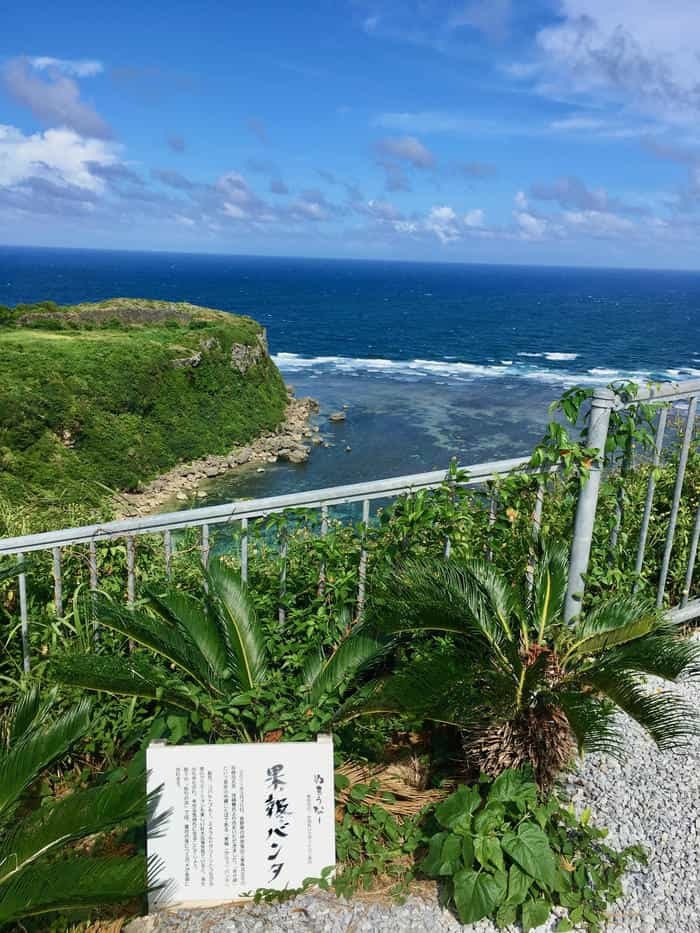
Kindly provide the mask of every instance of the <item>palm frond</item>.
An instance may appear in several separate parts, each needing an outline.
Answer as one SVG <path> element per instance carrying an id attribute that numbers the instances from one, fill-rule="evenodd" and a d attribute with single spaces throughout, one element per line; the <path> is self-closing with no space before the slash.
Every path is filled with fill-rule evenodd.
<path id="1" fill-rule="evenodd" d="M 636 640 L 653 631 L 659 620 L 659 613 L 649 600 L 634 596 L 626 596 L 612 600 L 594 608 L 581 618 L 574 630 L 574 642 L 565 655 L 564 663 L 572 656 L 582 657 L 600 654 L 608 649 Z"/>
<path id="2" fill-rule="evenodd" d="M 45 723 L 34 730 L 31 725 L 25 726 L 24 733 L 9 749 L 0 755 L 0 816 L 11 807 L 26 788 L 48 764 L 66 754 L 70 746 L 87 731 L 89 720 L 89 702 L 84 700 L 49 724 Z"/>
<path id="3" fill-rule="evenodd" d="M 463 563 L 435 559 L 420 561 L 413 559 L 396 566 L 377 583 L 372 601 L 372 615 L 381 634 L 394 635 L 433 631 L 464 636 L 466 649 L 472 652 L 482 654 L 489 644 L 497 644 L 503 640 L 504 632 L 494 619 L 488 597 L 480 580 Z"/>
<path id="4" fill-rule="evenodd" d="M 226 647 L 220 631 L 206 606 L 198 599 L 171 586 L 166 592 L 159 592 L 151 588 L 146 591 L 152 608 L 162 617 L 182 631 L 192 640 L 211 669 L 223 680 L 227 675 L 228 671 Z"/>
<path id="5" fill-rule="evenodd" d="M 533 615 L 533 622 L 537 632 L 538 643 L 543 643 L 547 631 L 561 616 L 567 587 L 569 562 L 566 548 L 560 543 L 549 543 L 541 547 L 535 566 L 530 604 Z"/>
<path id="6" fill-rule="evenodd" d="M 134 778 L 89 789 L 75 791 L 57 801 L 52 805 L 39 808 L 17 823 L 0 844 L 0 885 L 7 882 L 10 877 L 23 871 L 33 862 L 49 855 L 55 850 L 69 842 L 118 828 L 142 825 L 146 818 L 145 774 Z"/>
<path id="7" fill-rule="evenodd" d="M 132 657 L 127 659 L 116 656 L 94 655 L 90 656 L 66 655 L 55 659 L 50 667 L 51 675 L 56 681 L 72 686 L 119 696 L 132 696 L 154 701 L 186 710 L 196 710 L 198 706 L 196 699 L 188 693 L 184 684 L 160 667 L 142 658 Z"/>
<path id="8" fill-rule="evenodd" d="M 308 693 L 309 703 L 315 703 L 324 694 L 336 692 L 351 679 L 363 671 L 385 653 L 387 644 L 364 632 L 351 632 L 336 648 L 330 656 L 326 657 L 322 652 L 312 655 L 305 664 L 302 675 L 304 688 Z"/>
<path id="9" fill-rule="evenodd" d="M 35 863 L 0 887 L 0 924 L 54 912 L 99 907 L 109 903 L 119 903 L 144 893 L 148 888 L 146 859 L 140 856 L 103 858 L 75 857 L 50 864 Z"/>
<path id="10" fill-rule="evenodd" d="M 601 699 L 593 694 L 572 690 L 573 691 L 558 691 L 556 699 L 566 716 L 577 742 L 579 753 L 599 753 L 608 754 L 614 757 L 621 757 L 623 750 L 623 735 L 617 723 L 614 706 L 611 702 Z"/>
<path id="11" fill-rule="evenodd" d="M 587 672 L 586 677 L 590 684 L 602 694 L 611 700 L 625 713 L 636 721 L 650 736 L 662 751 L 675 749 L 700 733 L 700 720 L 696 708 L 671 691 L 650 692 L 649 688 L 642 685 L 636 676 L 600 665 Z"/>
<path id="12" fill-rule="evenodd" d="M 10 747 L 27 734 L 31 728 L 35 729 L 45 722 L 55 696 L 51 691 L 42 699 L 38 688 L 35 684 L 21 697 L 17 701 L 10 711 L 9 718 L 8 738 Z"/>
<path id="13" fill-rule="evenodd" d="M 656 625 L 652 632 L 642 637 L 611 649 L 604 656 L 605 665 L 610 670 L 638 672 L 659 677 L 672 682 L 700 676 L 700 642 L 686 637 L 675 624 L 663 620 Z"/>
<path id="14" fill-rule="evenodd" d="M 232 669 L 242 690 L 252 689 L 262 681 L 267 672 L 268 660 L 264 633 L 247 594 L 247 590 L 236 573 L 219 559 L 214 559 L 205 574 L 209 585 L 209 596 L 219 617 Z"/>
<path id="15" fill-rule="evenodd" d="M 471 729 L 482 723 L 484 716 L 484 684 L 475 682 L 470 666 L 464 663 L 464 658 L 453 651 L 446 650 L 437 652 L 429 657 L 414 661 L 398 669 L 387 678 L 376 681 L 364 690 L 358 691 L 340 710 L 337 718 L 342 722 L 362 716 L 384 714 L 405 714 L 414 719 L 424 719 Z"/>
<path id="16" fill-rule="evenodd" d="M 174 664 L 206 689 L 217 688 L 218 677 L 208 664 L 190 635 L 181 628 L 166 624 L 144 612 L 115 605 L 103 597 L 97 604 L 96 615 L 100 624 L 120 633 L 137 643 L 149 649 Z"/>

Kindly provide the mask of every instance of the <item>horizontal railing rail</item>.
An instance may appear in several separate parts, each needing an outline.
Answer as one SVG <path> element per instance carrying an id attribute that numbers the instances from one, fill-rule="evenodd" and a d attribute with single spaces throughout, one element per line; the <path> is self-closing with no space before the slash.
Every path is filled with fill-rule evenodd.
<path id="1" fill-rule="evenodd" d="M 0 555 L 13 555 L 84 543 L 137 535 L 157 533 L 266 517 L 273 514 L 295 509 L 311 509 L 385 498 L 395 498 L 401 495 L 438 488 L 447 480 L 446 470 L 441 470 L 265 498 L 235 501 L 231 503 L 121 520 L 22 536 L 0 539 Z M 472 465 L 458 468 L 467 472 L 467 480 L 459 484 L 468 486 L 482 484 L 492 478 L 524 471 L 529 461 L 528 456 Z"/>

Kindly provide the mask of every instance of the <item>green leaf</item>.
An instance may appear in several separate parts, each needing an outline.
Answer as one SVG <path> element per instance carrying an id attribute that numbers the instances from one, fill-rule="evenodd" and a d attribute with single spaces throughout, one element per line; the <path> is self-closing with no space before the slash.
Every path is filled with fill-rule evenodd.
<path id="1" fill-rule="evenodd" d="M 507 886 L 507 877 L 504 872 L 493 875 L 468 869 L 462 869 L 454 877 L 454 895 L 455 903 L 459 917 L 462 923 L 472 923 L 492 914 L 504 898 Z"/>
<path id="2" fill-rule="evenodd" d="M 470 867 L 473 865 L 475 856 L 473 838 L 470 836 L 464 836 L 462 840 L 462 859 L 465 866 Z"/>
<path id="3" fill-rule="evenodd" d="M 473 838 L 475 857 L 484 868 L 490 864 L 500 871 L 505 871 L 504 867 L 503 856 L 500 843 L 495 837 L 478 835 Z"/>
<path id="4" fill-rule="evenodd" d="M 508 888 L 507 903 L 516 906 L 524 902 L 528 892 L 532 883 L 532 878 L 520 868 L 514 864 L 510 866 L 508 877 Z"/>
<path id="5" fill-rule="evenodd" d="M 505 808 L 502 803 L 489 801 L 485 808 L 476 814 L 473 823 L 475 833 L 486 834 L 502 825 L 505 812 Z"/>
<path id="6" fill-rule="evenodd" d="M 499 801 L 504 803 L 515 802 L 525 802 L 535 804 L 537 800 L 537 789 L 532 777 L 522 770 L 508 769 L 495 779 L 489 792 L 488 798 L 489 804 L 493 801 Z"/>
<path id="7" fill-rule="evenodd" d="M 462 862 L 461 858 L 462 852 L 461 838 L 451 833 L 444 841 L 441 854 L 441 863 L 438 872 L 439 875 L 448 876 L 454 875 L 462 866 Z"/>
<path id="8" fill-rule="evenodd" d="M 516 834 L 512 832 L 505 834 L 502 839 L 502 846 L 505 852 L 526 872 L 543 885 L 550 889 L 554 888 L 556 884 L 556 863 L 546 834 L 535 823 L 521 823 Z"/>
<path id="9" fill-rule="evenodd" d="M 430 877 L 437 877 L 442 863 L 442 850 L 444 842 L 449 834 L 446 832 L 441 832 L 434 835 L 430 840 L 427 854 L 420 863 L 421 870 Z"/>
<path id="10" fill-rule="evenodd" d="M 542 899 L 536 900 L 528 900 L 523 904 L 522 911 L 522 921 L 523 933 L 525 933 L 542 925 L 547 921 L 551 911 L 551 907 L 550 903 Z"/>
<path id="11" fill-rule="evenodd" d="M 495 919 L 496 925 L 499 929 L 504 929 L 515 924 L 517 919 L 517 907 L 507 904 L 503 904 L 497 911 Z"/>
<path id="12" fill-rule="evenodd" d="M 475 812 L 481 803 L 481 796 L 478 789 L 474 787 L 462 786 L 436 808 L 435 815 L 439 823 L 446 828 L 451 829 L 455 821 L 465 813 L 470 815 Z"/>
<path id="13" fill-rule="evenodd" d="M 568 933 L 574 929 L 574 927 L 569 918 L 564 917 L 560 919 L 555 927 L 555 933 Z"/>

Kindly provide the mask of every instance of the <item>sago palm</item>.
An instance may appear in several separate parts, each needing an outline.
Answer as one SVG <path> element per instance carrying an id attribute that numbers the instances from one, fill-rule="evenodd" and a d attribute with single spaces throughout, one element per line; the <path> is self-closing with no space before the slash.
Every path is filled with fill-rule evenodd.
<path id="1" fill-rule="evenodd" d="M 213 559 L 203 574 L 203 587 L 199 596 L 189 595 L 174 586 L 147 590 L 148 605 L 141 610 L 120 606 L 99 595 L 95 600 L 95 619 L 99 624 L 123 635 L 133 643 L 149 649 L 156 657 L 151 659 L 143 653 L 68 655 L 54 661 L 53 674 L 61 682 L 88 689 L 156 701 L 181 710 L 198 710 L 216 718 L 217 711 L 235 708 L 240 697 L 264 686 L 269 680 L 273 666 L 266 644 L 265 632 L 247 589 L 236 572 L 220 559 Z M 361 666 L 380 649 L 375 640 L 368 636 L 349 641 L 345 639 L 328 655 L 312 652 L 301 677 L 301 694 L 312 702 L 322 694 L 338 691 Z M 241 720 L 237 735 L 247 741 L 260 736 L 250 733 Z"/>
<path id="2" fill-rule="evenodd" d="M 84 701 L 70 711 L 54 717 L 51 713 L 52 697 L 42 701 L 35 688 L 18 701 L 1 722 L 0 757 L 0 926 L 59 911 L 63 912 L 102 906 L 111 902 L 122 902 L 145 892 L 147 886 L 145 858 L 138 856 L 93 857 L 83 846 L 80 851 L 70 848 L 70 844 L 99 834 L 143 824 L 146 818 L 145 775 L 70 793 L 34 809 L 27 809 L 26 801 L 27 790 L 46 767 L 66 754 L 70 748 L 89 729 L 89 707 Z"/>
<path id="3" fill-rule="evenodd" d="M 563 609 L 568 571 L 567 553 L 561 545 L 543 546 L 532 583 L 514 584 L 483 560 L 407 562 L 395 569 L 374 594 L 374 623 L 379 635 L 397 641 L 430 633 L 447 636 L 416 647 L 415 658 L 375 685 L 369 696 L 355 698 L 345 707 L 344 716 L 385 712 L 403 712 L 456 726 L 462 731 L 468 762 L 491 776 L 529 761 L 541 786 L 547 786 L 577 750 L 622 754 L 619 712 L 634 718 L 662 749 L 673 747 L 699 731 L 697 712 L 670 690 L 649 689 L 645 681 L 648 674 L 670 681 L 700 673 L 700 645 L 687 639 L 642 597 L 619 597 L 593 609 L 569 625 L 564 622 Z"/>

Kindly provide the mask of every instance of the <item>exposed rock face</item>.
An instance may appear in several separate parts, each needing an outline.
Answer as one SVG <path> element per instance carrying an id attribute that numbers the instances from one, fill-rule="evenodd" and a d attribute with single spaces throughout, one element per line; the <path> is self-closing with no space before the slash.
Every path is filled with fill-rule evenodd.
<path id="1" fill-rule="evenodd" d="M 268 347 L 266 331 L 263 329 L 262 333 L 257 335 L 256 341 L 255 345 L 236 344 L 232 347 L 230 363 L 231 367 L 237 370 L 240 374 L 244 375 L 254 366 L 261 362 L 264 358 L 268 356 Z"/>
<path id="2" fill-rule="evenodd" d="M 306 396 L 297 400 L 289 391 L 285 421 L 273 432 L 263 434 L 249 445 L 235 449 L 226 454 L 209 456 L 192 462 L 180 464 L 143 487 L 138 493 L 121 493 L 114 505 L 121 516 L 145 515 L 158 510 L 159 506 L 174 499 L 184 502 L 193 498 L 205 498 L 207 493 L 199 487 L 201 483 L 214 478 L 244 464 L 274 463 L 279 460 L 295 464 L 305 463 L 309 456 L 308 438 L 314 443 L 320 443 L 320 439 L 309 426 L 309 418 L 320 410 L 317 401 Z"/>
<path id="3" fill-rule="evenodd" d="M 341 411 L 332 414 L 328 417 L 330 421 L 336 423 L 342 422 L 346 420 L 346 414 Z"/>

